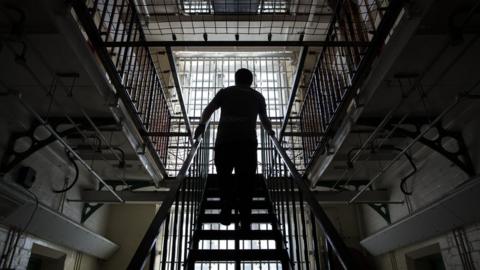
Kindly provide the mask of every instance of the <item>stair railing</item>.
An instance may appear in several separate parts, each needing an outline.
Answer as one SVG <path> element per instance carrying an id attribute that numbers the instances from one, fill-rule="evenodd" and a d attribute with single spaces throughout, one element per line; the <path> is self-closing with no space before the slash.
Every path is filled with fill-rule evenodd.
<path id="1" fill-rule="evenodd" d="M 266 179 L 270 184 L 268 189 L 281 190 L 276 194 L 272 194 L 273 200 L 278 202 L 284 206 L 287 205 L 287 211 L 295 211 L 296 207 L 295 201 L 300 201 L 300 207 L 303 207 L 303 201 L 307 202 L 310 207 L 310 211 L 314 217 L 318 222 L 320 228 L 324 235 L 329 247 L 343 267 L 345 269 L 359 269 L 359 265 L 356 265 L 348 248 L 328 217 L 322 207 L 318 202 L 314 194 L 310 189 L 308 184 L 304 178 L 300 175 L 292 161 L 283 148 L 277 138 L 273 136 L 269 136 L 269 141 L 264 141 L 266 150 L 273 148 L 275 152 L 265 159 L 270 159 L 264 169 L 271 177 L 276 175 L 271 173 L 275 171 L 280 171 L 285 168 L 290 174 L 291 182 L 283 181 L 282 177 Z M 298 230 L 293 226 L 304 226 L 305 220 L 305 215 L 301 214 L 302 222 L 294 221 L 292 225 L 288 217 L 297 215 L 297 213 L 289 213 L 286 219 L 276 216 L 279 220 L 290 232 L 283 233 L 289 236 L 285 240 L 289 243 L 290 249 L 290 253 L 295 252 L 300 252 L 300 248 L 298 244 L 294 245 L 294 241 L 298 241 L 298 235 L 290 236 L 294 234 L 291 230 Z M 312 234 L 313 240 L 317 241 L 315 226 L 312 227 Z M 275 162 L 278 157 L 281 161 L 281 165 Z M 318 249 L 318 245 L 316 243 L 313 248 Z M 297 258 L 301 258 L 301 254 L 296 254 Z M 317 269 L 320 263 L 317 260 Z M 306 255 L 304 260 L 309 260 Z M 298 194 L 293 191 L 298 190 Z M 284 194 L 290 192 L 294 194 Z M 319 254 L 317 249 L 315 254 Z M 311 222 L 315 222 L 312 218 Z M 300 210 L 303 214 L 303 209 Z"/>
<path id="2" fill-rule="evenodd" d="M 178 269 L 185 263 L 188 253 L 191 238 L 193 234 L 196 224 L 196 220 L 199 212 L 208 173 L 208 147 L 209 129 L 207 128 L 204 138 L 200 138 L 194 143 L 179 172 L 172 184 L 168 193 L 163 200 L 157 212 L 139 245 L 129 264 L 127 269 L 132 270 L 144 269 L 148 261 L 150 261 L 150 270 L 155 262 L 155 257 L 160 256 L 161 269 L 166 269 L 168 264 L 171 266 L 167 269 Z M 162 241 L 161 247 L 157 247 L 157 243 L 160 237 Z"/>

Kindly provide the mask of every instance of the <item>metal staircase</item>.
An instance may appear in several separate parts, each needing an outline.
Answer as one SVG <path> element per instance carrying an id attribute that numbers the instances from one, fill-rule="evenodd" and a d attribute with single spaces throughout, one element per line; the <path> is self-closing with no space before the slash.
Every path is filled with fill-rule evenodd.
<path id="1" fill-rule="evenodd" d="M 232 46 L 273 46 L 273 44 L 303 46 L 305 56 L 310 45 L 322 47 L 303 97 L 300 112 L 293 117 L 292 106 L 296 100 L 298 81 L 303 69 L 300 64 L 279 134 L 280 142 L 274 137 L 262 136 L 262 177 L 256 190 L 251 231 L 238 230 L 238 224 L 227 227 L 220 225 L 218 196 L 214 176 L 209 175 L 210 145 L 208 141 L 192 143 L 190 120 L 180 99 L 182 114 L 178 119 L 183 119 L 186 133 L 171 131 L 171 120 L 176 118 L 170 112 L 167 98 L 152 56 L 153 47 L 165 47 L 178 94 L 180 89 L 170 46 L 181 46 L 174 33 L 171 41 L 156 42 L 143 30 L 150 25 L 142 15 L 136 0 L 110 0 L 90 1 L 80 0 L 71 2 L 77 18 L 92 45 L 119 97 L 118 108 L 123 108 L 131 115 L 144 149 L 153 154 L 154 160 L 146 168 L 160 168 L 161 173 L 150 172 L 157 186 L 159 179 L 169 182 L 169 191 L 129 264 L 128 269 L 210 269 L 202 265 L 221 262 L 227 263 L 219 269 L 251 269 L 245 263 L 268 263 L 267 269 L 330 269 L 340 266 L 344 269 L 366 269 L 352 258 L 350 251 L 315 197 L 304 177 L 309 177 L 313 162 L 328 150 L 329 143 L 341 126 L 346 115 L 357 103 L 359 89 L 392 29 L 403 6 L 403 0 L 367 1 L 330 1 L 332 11 L 329 24 L 324 34 L 325 40 L 304 43 L 302 34 L 300 40 L 292 43 L 268 41 L 257 43 L 250 41 L 208 41 L 204 32 L 204 41 L 182 43 L 189 46 L 227 45 Z M 175 180 L 167 179 L 165 165 L 169 142 L 173 136 L 186 136 L 192 145 Z M 305 170 L 301 175 L 284 148 L 290 143 L 290 149 L 299 148 L 304 159 Z M 267 241 L 267 248 L 249 249 L 244 247 L 256 241 Z M 142 156 L 140 160 L 146 160 L 148 156 Z M 239 219 L 234 215 L 234 224 Z"/>
<path id="2" fill-rule="evenodd" d="M 234 210 L 235 214 L 232 214 L 231 225 L 227 226 L 221 224 L 222 218 L 220 214 L 221 205 L 218 181 L 226 181 L 226 179 L 218 179 L 217 175 L 209 175 L 199 215 L 187 261 L 187 269 L 196 269 L 194 265 L 203 264 L 207 265 L 212 262 L 219 264 L 226 264 L 237 269 L 244 269 L 245 264 L 268 263 L 272 269 L 289 269 L 289 257 L 281 231 L 270 200 L 263 175 L 257 175 L 253 192 L 253 198 L 251 204 L 251 215 L 247 216 L 251 228 L 245 229 L 240 227 L 240 221 L 238 210 Z"/>

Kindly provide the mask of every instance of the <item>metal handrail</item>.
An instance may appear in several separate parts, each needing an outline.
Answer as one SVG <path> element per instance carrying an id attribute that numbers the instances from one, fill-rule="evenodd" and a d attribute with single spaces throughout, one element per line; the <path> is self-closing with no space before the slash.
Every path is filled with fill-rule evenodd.
<path id="1" fill-rule="evenodd" d="M 195 141 L 178 174 L 166 197 L 163 201 L 155 216 L 145 234 L 129 264 L 127 269 L 134 270 L 143 269 L 144 264 L 157 240 L 160 228 L 170 212 L 171 207 L 173 204 L 184 180 L 186 179 L 188 170 L 190 167 L 197 153 L 203 139 L 202 136 Z"/>
<path id="2" fill-rule="evenodd" d="M 297 170 L 278 140 L 278 139 L 271 135 L 269 135 L 276 151 L 279 155 L 292 176 L 295 184 L 310 206 L 314 215 L 318 220 L 327 240 L 338 258 L 344 269 L 350 270 L 355 268 L 354 262 L 350 252 L 330 220 L 321 206 L 318 202 L 313 192 L 309 189 L 309 185 L 305 181 Z"/>

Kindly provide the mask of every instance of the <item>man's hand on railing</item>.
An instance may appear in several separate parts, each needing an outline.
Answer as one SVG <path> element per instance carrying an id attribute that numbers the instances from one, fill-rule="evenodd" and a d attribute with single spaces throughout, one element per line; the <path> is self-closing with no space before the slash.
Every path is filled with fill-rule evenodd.
<path id="1" fill-rule="evenodd" d="M 201 124 L 198 125 L 194 133 L 194 140 L 198 140 L 202 135 L 203 137 L 203 135 L 205 131 L 206 125 L 201 123 Z"/>
<path id="2" fill-rule="evenodd" d="M 266 131 L 269 136 L 275 136 L 275 131 L 273 129 L 270 129 L 266 130 Z"/>

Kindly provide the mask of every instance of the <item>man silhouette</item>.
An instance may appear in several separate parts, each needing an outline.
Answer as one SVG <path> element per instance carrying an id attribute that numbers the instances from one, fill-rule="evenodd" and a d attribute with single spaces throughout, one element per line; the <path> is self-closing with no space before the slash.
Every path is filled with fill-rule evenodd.
<path id="1" fill-rule="evenodd" d="M 253 76 L 250 70 L 242 68 L 235 73 L 235 85 L 220 90 L 203 111 L 199 124 L 195 132 L 195 140 L 204 133 L 206 123 L 215 110 L 221 107 L 221 113 L 215 145 L 215 164 L 219 178 L 222 207 L 221 212 L 222 224 L 229 225 L 231 221 L 231 210 L 235 207 L 240 211 L 241 229 L 250 230 L 248 218 L 252 196 L 253 183 L 255 176 L 257 164 L 257 149 L 256 126 L 257 116 L 259 116 L 262 123 L 268 134 L 273 135 L 271 123 L 267 116 L 265 99 L 260 93 L 250 87 L 253 81 Z M 232 169 L 235 169 L 235 177 L 232 177 Z"/>

